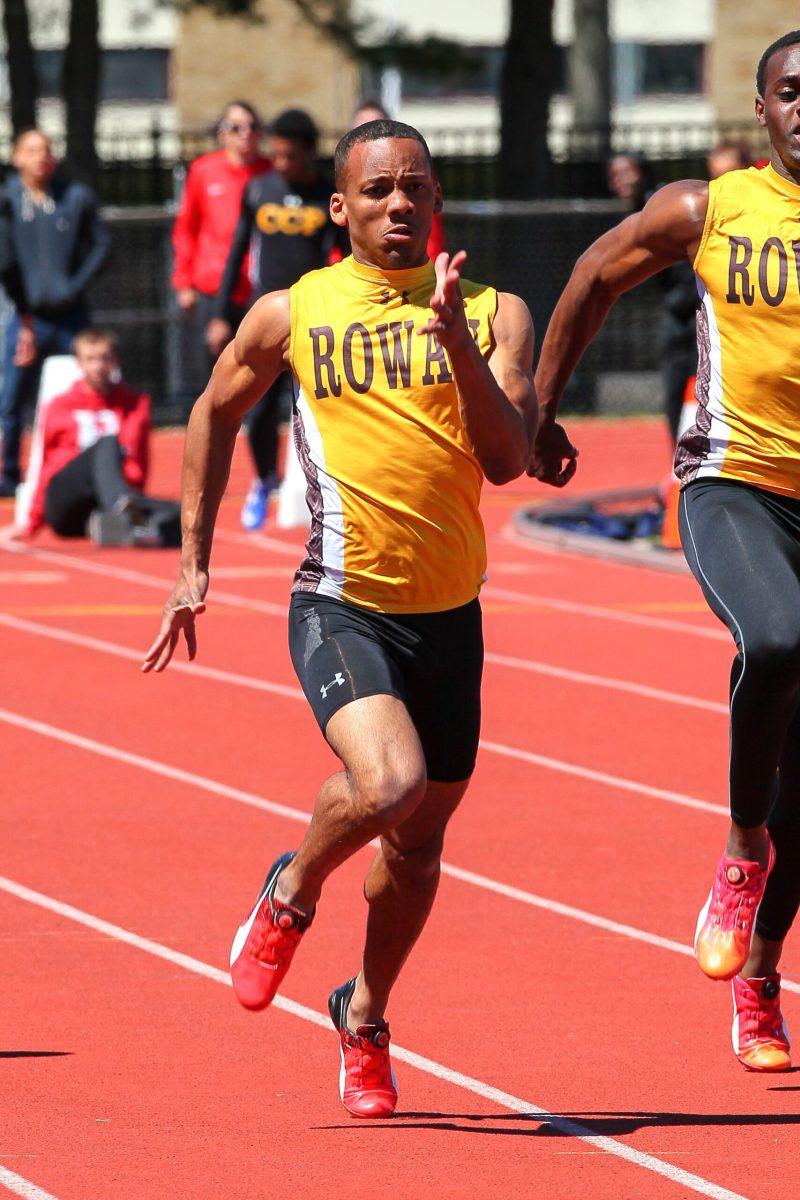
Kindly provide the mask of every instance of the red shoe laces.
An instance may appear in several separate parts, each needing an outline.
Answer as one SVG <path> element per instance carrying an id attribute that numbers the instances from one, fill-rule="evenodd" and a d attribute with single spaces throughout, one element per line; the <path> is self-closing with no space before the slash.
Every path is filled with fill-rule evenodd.
<path id="1" fill-rule="evenodd" d="M 727 874 L 732 868 L 725 869 L 720 866 L 712 901 L 712 913 L 723 927 L 739 924 L 740 928 L 744 929 L 751 914 L 747 912 L 743 913 L 744 921 L 739 920 L 740 909 L 752 909 L 754 905 L 753 888 L 758 882 L 763 869 L 751 875 L 742 872 L 743 877 L 741 881 L 732 881 Z"/>
<path id="2" fill-rule="evenodd" d="M 353 1061 L 347 1065 L 359 1076 L 351 1081 L 356 1085 L 367 1090 L 387 1089 L 392 1087 L 391 1072 L 389 1053 L 389 1038 L 388 1031 L 380 1030 L 376 1036 L 381 1037 L 385 1035 L 385 1044 L 377 1046 L 371 1038 L 351 1034 L 349 1030 L 345 1039 Z"/>
<path id="3" fill-rule="evenodd" d="M 780 995 L 779 991 L 772 1000 L 764 997 L 762 993 L 749 988 L 742 998 L 742 1002 L 739 1008 L 739 1020 L 742 1033 L 761 1039 L 783 1039 L 783 1022 L 780 1006 Z"/>
<path id="4" fill-rule="evenodd" d="M 274 906 L 267 900 L 256 922 L 258 933 L 252 949 L 253 956 L 263 961 L 276 962 L 288 948 L 287 943 L 294 945 L 299 939 L 303 931 L 297 915 L 292 910 L 279 906 Z M 286 923 L 282 924 L 281 917 Z"/>

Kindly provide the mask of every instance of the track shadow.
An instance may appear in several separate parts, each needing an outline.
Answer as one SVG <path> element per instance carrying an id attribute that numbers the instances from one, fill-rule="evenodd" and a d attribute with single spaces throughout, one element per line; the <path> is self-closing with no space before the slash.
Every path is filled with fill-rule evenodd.
<path id="1" fill-rule="evenodd" d="M 644 1128 L 715 1127 L 762 1127 L 800 1125 L 800 1113 L 730 1114 L 707 1114 L 660 1112 L 564 1112 L 544 1115 L 507 1113 L 489 1114 L 422 1112 L 397 1112 L 390 1120 L 314 1126 L 326 1130 L 375 1128 L 403 1130 L 410 1129 L 425 1129 L 502 1136 L 569 1137 L 587 1133 L 606 1136 L 619 1136 L 633 1133 Z"/>
<path id="2" fill-rule="evenodd" d="M 6 1051 L 0 1050 L 0 1059 L 27 1058 L 56 1057 L 67 1056 L 71 1056 L 73 1052 L 46 1050 L 14 1050 Z"/>

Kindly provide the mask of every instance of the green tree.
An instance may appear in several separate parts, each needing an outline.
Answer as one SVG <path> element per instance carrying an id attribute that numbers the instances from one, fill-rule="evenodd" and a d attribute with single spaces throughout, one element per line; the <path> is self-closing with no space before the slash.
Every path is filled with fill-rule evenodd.
<path id="1" fill-rule="evenodd" d="M 547 138 L 549 100 L 553 82 L 552 0 L 511 0 L 511 18 L 502 74 L 500 175 L 503 194 L 511 196 L 546 195 L 552 174 Z M 361 64 L 377 71 L 389 65 L 435 77 L 454 77 L 475 64 L 473 52 L 459 43 L 434 37 L 413 40 L 399 32 L 383 42 L 369 25 L 353 17 L 351 0 L 289 0 L 307 22 L 339 44 Z M 98 22 L 98 0 L 70 0 L 69 28 L 62 75 L 62 93 L 65 104 L 68 167 L 75 176 L 92 182 L 96 172 L 95 130 L 102 64 Z M 12 122 L 15 132 L 36 122 L 37 89 L 34 56 L 31 45 L 26 0 L 3 0 L 3 16 L 8 51 Z M 219 15 L 261 21 L 259 0 L 159 0 L 182 11 L 203 8 Z"/>

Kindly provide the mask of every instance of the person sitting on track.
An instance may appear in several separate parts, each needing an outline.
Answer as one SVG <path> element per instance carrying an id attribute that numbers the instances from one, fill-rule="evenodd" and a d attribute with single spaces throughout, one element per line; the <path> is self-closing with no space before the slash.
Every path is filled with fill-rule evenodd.
<path id="1" fill-rule="evenodd" d="M 26 524 L 12 528 L 5 536 L 16 541 L 33 537 L 46 522 L 61 537 L 90 537 L 100 545 L 176 545 L 179 541 L 179 508 L 175 502 L 154 499 L 143 494 L 149 462 L 150 396 L 135 392 L 118 381 L 119 359 L 115 335 L 98 329 L 86 329 L 75 337 L 73 347 L 83 377 L 47 406 L 43 434 L 43 452 L 36 476 L 28 481 L 34 489 Z"/>
<path id="2" fill-rule="evenodd" d="M 686 558 L 713 612 L 728 626 L 737 646 L 730 688 L 730 831 L 708 900 L 698 919 L 694 948 L 700 968 L 711 978 L 733 981 L 735 1053 L 752 1070 L 788 1070 L 789 1042 L 781 1014 L 779 962 L 784 941 L 800 906 L 800 365 L 800 245 L 797 220 L 800 207 L 800 29 L 769 45 L 758 64 L 756 116 L 770 136 L 771 156 L 766 167 L 730 171 L 710 183 L 688 180 L 661 188 L 639 212 L 599 239 L 580 259 L 555 310 L 544 344 L 536 378 L 543 414 L 528 473 L 560 487 L 574 474 L 576 452 L 555 417 L 566 382 L 618 295 L 684 256 L 693 262 L 699 289 L 697 419 L 678 444 L 675 470 L 681 482 L 680 529 Z"/>
<path id="3" fill-rule="evenodd" d="M 477 755 L 483 649 L 478 595 L 487 561 L 479 504 L 483 476 L 500 485 L 523 473 L 537 414 L 532 376 L 533 333 L 530 315 L 520 298 L 460 279 L 465 253 L 428 261 L 426 246 L 433 214 L 442 204 L 427 145 L 415 128 L 382 119 L 347 132 L 335 150 L 336 187 L 330 203 L 333 220 L 349 231 L 354 253 L 337 265 L 306 274 L 292 289 L 267 295 L 253 307 L 194 408 L 188 428 L 183 481 L 184 539 L 181 570 L 142 670 L 164 670 L 183 632 L 192 659 L 196 650 L 195 617 L 204 612 L 213 530 L 243 415 L 285 367 L 293 371 L 297 388 L 293 428 L 313 519 L 305 558 L 295 577 L 290 608 L 290 649 L 294 665 L 321 730 L 345 768 L 323 783 L 306 836 L 297 852 L 283 854 L 272 864 L 257 902 L 232 943 L 231 970 L 236 997 L 249 1010 L 269 1006 L 310 923 L 327 876 L 375 837 L 381 843 L 364 885 L 369 911 L 362 967 L 357 976 L 334 990 L 328 1004 L 342 1050 L 341 1098 L 352 1116 L 390 1116 L 397 1102 L 385 1015 L 390 992 L 428 917 L 437 887 L 445 828 L 466 790 Z"/>

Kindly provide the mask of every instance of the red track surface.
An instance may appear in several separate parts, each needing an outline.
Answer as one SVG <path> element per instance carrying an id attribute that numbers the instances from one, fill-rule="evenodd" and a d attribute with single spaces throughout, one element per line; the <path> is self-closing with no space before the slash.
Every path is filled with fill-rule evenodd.
<path id="1" fill-rule="evenodd" d="M 730 1054 L 728 989 L 704 981 L 685 949 L 722 840 L 726 749 L 725 690 L 731 652 L 690 579 L 531 550 L 507 534 L 509 512 L 535 489 L 527 481 L 485 496 L 491 575 L 484 597 L 489 656 L 485 679 L 484 748 L 472 788 L 450 831 L 438 907 L 397 988 L 390 1015 L 396 1043 L 431 1062 L 398 1061 L 401 1107 L 396 1120 L 373 1125 L 350 1121 L 338 1102 L 336 1041 L 301 1008 L 251 1015 L 238 1008 L 223 981 L 230 939 L 276 853 L 297 843 L 315 788 L 333 762 L 297 690 L 285 645 L 284 607 L 299 538 L 272 532 L 264 539 L 240 536 L 236 519 L 247 470 L 242 446 L 216 544 L 210 612 L 202 620 L 199 670 L 142 678 L 136 663 L 152 638 L 175 563 L 172 553 L 111 551 L 44 538 L 30 551 L 0 553 L 0 734 L 5 790 L 0 829 L 0 930 L 4 953 L 0 1192 L 62 1200 L 242 1200 L 265 1196 L 520 1197 L 551 1200 L 708 1196 L 787 1200 L 796 1179 L 797 1076 L 749 1076 Z M 359 889 L 369 851 L 335 874 L 283 991 L 290 1000 L 322 1014 L 328 992 L 357 968 L 365 910 Z M 659 423 L 576 423 L 583 488 L 653 482 L 665 469 L 665 445 Z M 167 433 L 157 445 L 156 489 L 175 490 L 179 439 Z M 784 999 L 789 1024 L 800 1028 L 797 988 Z M 800 955 L 795 947 L 784 964 L 787 978 L 800 980 Z"/>

